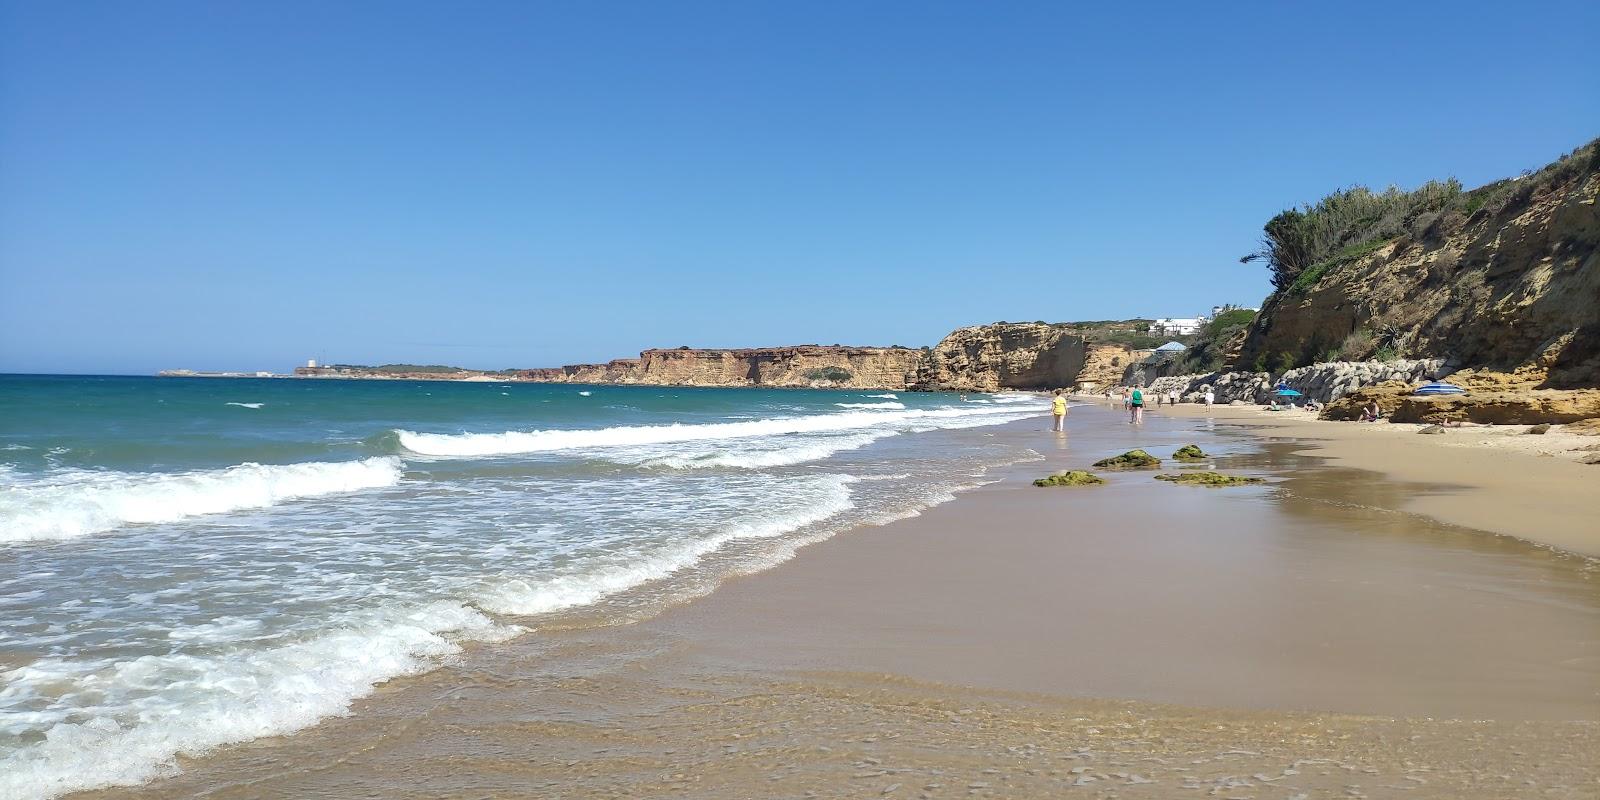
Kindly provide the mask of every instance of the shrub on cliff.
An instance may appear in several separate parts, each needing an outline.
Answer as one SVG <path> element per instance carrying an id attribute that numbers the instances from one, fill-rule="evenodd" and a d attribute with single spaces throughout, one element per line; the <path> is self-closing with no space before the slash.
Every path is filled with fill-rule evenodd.
<path id="1" fill-rule="evenodd" d="M 802 375 L 806 379 L 812 381 L 828 381 L 836 383 L 842 383 L 851 380 L 853 375 L 850 371 L 844 368 L 835 366 L 828 366 L 808 370 Z"/>
<path id="2" fill-rule="evenodd" d="M 1329 194 L 1316 204 L 1283 211 L 1265 224 L 1260 249 L 1241 258 L 1241 263 L 1264 260 L 1272 274 L 1272 284 L 1278 291 L 1312 285 L 1328 270 L 1366 255 L 1401 235 L 1419 215 L 1461 209 L 1465 204 L 1460 183 L 1453 178 L 1445 181 L 1431 181 L 1408 193 L 1393 186 L 1379 194 L 1361 185 Z"/>

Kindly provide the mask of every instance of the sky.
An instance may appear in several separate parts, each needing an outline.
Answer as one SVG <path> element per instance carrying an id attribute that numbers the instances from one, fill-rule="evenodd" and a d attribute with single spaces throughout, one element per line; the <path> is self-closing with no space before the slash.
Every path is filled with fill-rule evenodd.
<path id="1" fill-rule="evenodd" d="M 0 372 L 140 374 L 168 368 L 286 371 L 309 358 L 345 363 L 443 363 L 490 369 L 608 360 L 648 347 L 819 344 L 931 345 L 954 327 L 997 321 L 1194 316 L 1219 303 L 1258 305 L 1269 289 L 1265 267 L 1239 264 L 1272 214 L 1352 184 L 1410 186 L 1453 175 L 1471 187 L 1542 165 L 1600 134 L 1600 78 L 1593 61 L 1600 3 L 1379 3 L 747 2 L 0 2 Z"/>

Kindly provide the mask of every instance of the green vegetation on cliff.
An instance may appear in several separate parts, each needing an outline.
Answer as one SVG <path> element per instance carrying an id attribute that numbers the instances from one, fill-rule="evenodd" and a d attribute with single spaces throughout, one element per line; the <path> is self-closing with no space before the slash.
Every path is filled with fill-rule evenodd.
<path id="1" fill-rule="evenodd" d="M 1600 327 L 1578 299 L 1594 285 L 1586 278 L 1600 234 L 1595 202 L 1600 145 L 1598 138 L 1537 170 L 1467 191 L 1455 180 L 1431 181 L 1409 192 L 1395 187 L 1379 192 L 1360 185 L 1337 191 L 1312 204 L 1286 210 L 1266 222 L 1258 249 L 1239 260 L 1266 264 L 1275 290 L 1226 360 L 1228 368 L 1280 371 L 1321 361 L 1442 357 L 1461 365 L 1507 368 L 1555 357 L 1561 382 L 1583 381 L 1600 372 Z M 1218 364 L 1193 351 L 1185 356 L 1197 372 Z"/>

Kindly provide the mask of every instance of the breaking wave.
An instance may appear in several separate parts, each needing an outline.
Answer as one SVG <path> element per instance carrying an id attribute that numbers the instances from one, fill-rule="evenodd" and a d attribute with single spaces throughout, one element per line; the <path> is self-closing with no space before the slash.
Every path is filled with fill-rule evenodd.
<path id="1" fill-rule="evenodd" d="M 0 542 L 71 539 L 132 524 L 171 522 L 195 516 L 269 507 L 288 500 L 397 485 L 402 476 L 401 459 L 389 456 L 349 462 L 317 462 L 283 465 L 242 464 L 224 469 L 162 474 L 85 470 L 64 470 L 22 482 L 10 480 L 0 486 Z"/>
<path id="2" fill-rule="evenodd" d="M 412 453 L 431 456 L 472 457 L 597 448 L 620 447 L 851 430 L 924 424 L 934 427 L 961 426 L 962 421 L 973 421 L 993 414 L 992 424 L 1006 421 L 1001 415 L 1017 418 L 1034 412 L 1015 403 L 1000 407 L 918 410 L 853 410 L 838 413 L 726 423 L 619 427 L 597 429 L 514 431 L 495 433 L 438 434 L 396 430 L 400 445 Z"/>

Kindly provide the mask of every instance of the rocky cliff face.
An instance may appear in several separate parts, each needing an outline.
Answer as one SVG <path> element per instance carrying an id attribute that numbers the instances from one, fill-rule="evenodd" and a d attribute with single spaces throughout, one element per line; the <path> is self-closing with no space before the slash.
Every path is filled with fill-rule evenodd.
<path id="1" fill-rule="evenodd" d="M 1095 341 L 1095 330 L 1080 324 L 1025 323 L 999 323 L 957 329 L 934 346 L 920 362 L 907 387 L 922 390 L 977 391 L 989 392 L 1007 389 L 1036 390 L 1071 387 L 1084 381 L 1104 385 L 1116 383 L 1130 358 L 1131 348 L 1121 344 Z"/>
<path id="2" fill-rule="evenodd" d="M 903 348 L 849 347 L 806 345 L 789 347 L 738 349 L 656 349 L 643 351 L 638 359 L 617 359 L 604 364 L 572 365 L 558 368 L 526 370 L 521 376 L 535 382 L 668 385 L 720 387 L 788 387 L 901 389 L 923 355 L 921 351 Z"/>
<path id="3" fill-rule="evenodd" d="M 1118 381 L 1133 352 L 1129 346 L 1098 338 L 1138 332 L 1139 320 L 1125 323 L 1000 323 L 957 329 L 932 349 L 825 346 L 814 345 L 745 349 L 647 349 L 636 359 L 521 371 L 520 377 L 533 382 L 734 387 L 750 386 L 949 391 L 1068 388 L 1087 382 L 1108 386 Z"/>
<path id="4" fill-rule="evenodd" d="M 1497 200 L 1470 213 L 1441 219 L 1417 233 L 1402 236 L 1350 264 L 1331 269 L 1309 286 L 1282 290 L 1267 300 L 1234 363 L 1237 369 L 1273 369 L 1329 359 L 1330 352 L 1350 360 L 1388 349 L 1399 356 L 1444 358 L 1453 365 L 1507 371 L 1535 363 L 1546 371 L 1545 388 L 1600 386 L 1600 182 L 1594 154 L 1580 154 L 1564 169 L 1504 184 Z"/>

